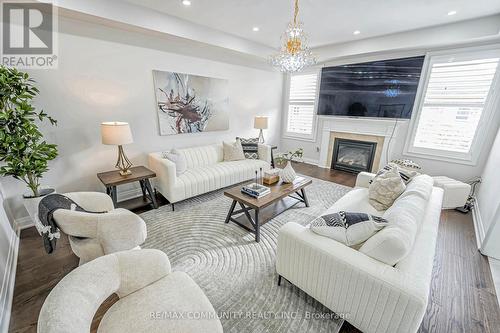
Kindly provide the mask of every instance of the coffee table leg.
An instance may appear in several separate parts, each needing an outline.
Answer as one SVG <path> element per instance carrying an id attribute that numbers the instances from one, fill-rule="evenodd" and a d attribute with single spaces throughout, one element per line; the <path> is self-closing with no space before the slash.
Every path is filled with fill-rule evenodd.
<path id="1" fill-rule="evenodd" d="M 234 199 L 232 203 L 229 211 L 226 218 L 225 223 L 229 223 L 231 217 L 236 205 L 237 201 L 235 200 Z"/>
<path id="2" fill-rule="evenodd" d="M 144 185 L 149 195 L 152 202 L 153 206 L 155 209 L 159 207 L 158 206 L 155 195 L 152 189 L 151 185 L 148 178 L 144 180 Z"/>
<path id="3" fill-rule="evenodd" d="M 259 242 L 260 240 L 260 233 L 259 216 L 259 209 L 255 209 L 255 221 L 254 219 L 255 225 L 255 238 L 256 242 Z"/>
<path id="4" fill-rule="evenodd" d="M 302 188 L 301 191 L 302 196 L 306 207 L 309 207 L 309 205 L 305 190 L 306 189 Z"/>

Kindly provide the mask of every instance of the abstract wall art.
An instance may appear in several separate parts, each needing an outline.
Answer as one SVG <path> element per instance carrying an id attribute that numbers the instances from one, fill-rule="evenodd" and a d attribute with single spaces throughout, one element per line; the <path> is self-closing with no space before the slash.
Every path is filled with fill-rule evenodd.
<path id="1" fill-rule="evenodd" d="M 228 81 L 223 79 L 212 78 L 188 74 L 153 70 L 157 111 L 159 122 L 160 135 L 170 135 L 186 133 L 192 133 L 227 130 L 229 126 L 228 103 Z"/>

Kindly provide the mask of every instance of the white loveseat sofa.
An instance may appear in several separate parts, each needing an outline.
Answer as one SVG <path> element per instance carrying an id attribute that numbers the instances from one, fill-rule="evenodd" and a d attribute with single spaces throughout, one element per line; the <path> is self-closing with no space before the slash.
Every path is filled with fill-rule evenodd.
<path id="1" fill-rule="evenodd" d="M 45 300 L 39 315 L 37 333 L 89 333 L 95 313 L 101 304 L 115 292 L 120 299 L 107 310 L 100 323 L 97 332 L 110 333 L 159 333 L 168 332 L 201 333 L 208 332 L 223 333 L 222 326 L 212 305 L 198 285 L 185 272 L 171 272 L 171 266 L 166 254 L 161 251 L 149 249 L 123 251 L 101 257 L 77 268 L 64 277 L 51 291 Z"/>
<path id="2" fill-rule="evenodd" d="M 276 268 L 278 274 L 286 279 L 316 299 L 337 314 L 344 315 L 346 320 L 363 332 L 417 332 L 427 307 L 443 193 L 442 189 L 432 186 L 432 179 L 427 176 L 412 181 L 406 190 L 386 212 L 377 211 L 368 203 L 368 192 L 369 180 L 375 175 L 361 172 L 357 177 L 356 187 L 335 203 L 325 214 L 339 211 L 360 212 L 383 216 L 389 220 L 389 225 L 401 223 L 398 227 L 386 227 L 367 241 L 358 249 L 351 248 L 334 240 L 314 233 L 307 227 L 291 222 L 283 226 L 279 231 Z M 406 245 L 410 245 L 407 255 L 399 261 L 398 256 L 404 253 Z M 374 258 L 378 256 L 386 261 L 398 261 L 394 265 L 385 263 Z M 379 251 L 375 249 L 373 238 L 378 243 Z"/>
<path id="3" fill-rule="evenodd" d="M 214 144 L 214 145 L 177 149 L 179 153 L 183 155 L 186 161 L 187 167 L 187 171 L 177 177 L 176 172 L 176 164 L 167 159 L 162 158 L 162 152 L 149 153 L 149 166 L 156 173 L 156 177 L 154 181 L 154 186 L 169 202 L 173 204 L 182 200 L 242 182 L 253 178 L 258 169 L 269 170 L 271 161 L 271 147 L 263 144 L 259 144 L 258 149 L 259 159 L 248 159 L 237 161 L 223 161 L 223 148 L 222 144 Z"/>

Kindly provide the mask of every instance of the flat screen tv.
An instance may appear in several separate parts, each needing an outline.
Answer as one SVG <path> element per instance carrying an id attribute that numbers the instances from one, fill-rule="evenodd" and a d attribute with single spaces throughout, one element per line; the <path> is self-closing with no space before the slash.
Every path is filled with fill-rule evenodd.
<path id="1" fill-rule="evenodd" d="M 318 107 L 318 115 L 356 117 L 373 117 L 410 119 L 425 56 L 414 57 L 371 62 L 323 68 L 321 78 Z"/>

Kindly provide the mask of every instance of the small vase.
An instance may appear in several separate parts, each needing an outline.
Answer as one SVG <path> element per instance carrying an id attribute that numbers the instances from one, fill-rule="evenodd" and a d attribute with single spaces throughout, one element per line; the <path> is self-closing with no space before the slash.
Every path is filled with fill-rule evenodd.
<path id="1" fill-rule="evenodd" d="M 293 169 L 290 161 L 288 161 L 287 164 L 284 169 L 281 170 L 280 175 L 281 181 L 284 183 L 292 183 L 295 179 L 297 176 L 295 170 Z"/>
<path id="2" fill-rule="evenodd" d="M 31 194 L 24 194 L 23 197 L 23 202 L 24 206 L 33 222 L 35 222 L 35 218 L 37 217 L 38 213 L 38 206 L 41 200 L 46 196 L 53 193 L 56 193 L 55 189 L 49 188 L 43 188 L 45 189 L 40 189 L 39 194 L 39 196 L 35 197 L 29 195 Z"/>

